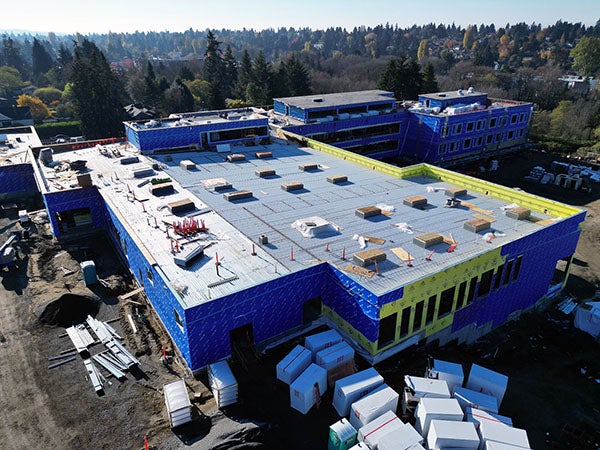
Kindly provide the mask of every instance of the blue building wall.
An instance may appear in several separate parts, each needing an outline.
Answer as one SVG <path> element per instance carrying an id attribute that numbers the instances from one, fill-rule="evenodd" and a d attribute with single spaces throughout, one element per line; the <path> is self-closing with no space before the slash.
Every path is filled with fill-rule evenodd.
<path id="1" fill-rule="evenodd" d="M 126 261 L 139 284 L 143 286 L 147 297 L 177 347 L 189 366 L 193 367 L 193 361 L 190 356 L 189 343 L 189 330 L 186 331 L 187 325 L 185 321 L 185 310 L 178 298 L 178 294 L 171 289 L 170 283 L 166 282 L 167 278 L 159 267 L 150 263 L 137 243 L 132 237 L 110 206 L 104 203 L 104 211 L 106 218 L 108 235 L 121 255 Z M 175 310 L 181 320 L 183 325 L 178 325 Z"/>
<path id="2" fill-rule="evenodd" d="M 15 164 L 3 166 L 0 166 L 0 196 L 5 197 L 10 197 L 27 193 L 39 190 L 38 189 L 35 179 L 32 165 L 28 163 L 24 163 L 22 164 Z"/>
<path id="3" fill-rule="evenodd" d="M 252 323 L 254 340 L 258 344 L 279 335 L 303 323 L 302 311 L 304 302 L 316 297 L 323 296 L 327 280 L 325 273 L 327 264 L 320 264 L 298 272 L 292 273 L 262 284 L 257 285 L 233 294 L 200 304 L 185 311 L 185 319 L 189 340 L 191 367 L 194 370 L 231 354 L 230 330 Z"/>
<path id="4" fill-rule="evenodd" d="M 192 146 L 197 144 L 201 144 L 201 133 L 213 133 L 228 130 L 259 127 L 268 127 L 268 121 L 265 117 L 264 119 L 239 120 L 234 120 L 226 122 L 218 122 L 211 124 L 198 124 L 186 126 L 147 128 L 136 129 L 136 127 L 128 123 L 125 124 L 127 138 L 130 143 L 143 152 L 151 152 L 157 150 L 179 147 Z M 217 143 L 228 143 L 243 142 L 244 139 L 221 140 Z M 259 137 L 266 138 L 268 134 Z M 210 136 L 207 141 L 210 143 Z"/>
<path id="5" fill-rule="evenodd" d="M 471 324 L 482 326 L 491 321 L 495 327 L 506 321 L 509 315 L 515 311 L 529 308 L 547 293 L 550 284 L 558 261 L 572 255 L 575 251 L 580 233 L 579 224 L 585 219 L 585 212 L 545 227 L 533 234 L 528 235 L 507 244 L 502 249 L 502 255 L 506 257 L 506 261 L 522 256 L 522 261 L 518 278 L 510 281 L 507 285 L 502 284 L 497 290 L 492 289 L 490 294 L 478 299 L 478 285 L 475 293 L 475 299 L 473 303 L 455 313 L 452 329 L 453 333 Z M 513 273 L 515 268 L 513 263 Z"/>
<path id="6" fill-rule="evenodd" d="M 88 187 L 84 188 L 80 188 L 43 194 L 43 198 L 49 218 L 53 233 L 57 237 L 61 235 L 57 213 L 88 207 L 90 211 L 92 222 L 92 227 L 97 228 L 106 228 L 106 219 L 104 201 L 96 187 Z"/>

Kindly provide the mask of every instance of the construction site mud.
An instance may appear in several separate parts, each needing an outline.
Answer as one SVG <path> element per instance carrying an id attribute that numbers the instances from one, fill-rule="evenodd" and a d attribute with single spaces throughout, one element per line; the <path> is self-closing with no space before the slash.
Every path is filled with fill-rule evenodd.
<path id="1" fill-rule="evenodd" d="M 52 239 L 48 224 L 33 223 L 30 238 L 17 243 L 17 264 L 0 269 L 0 448 L 17 449 L 40 447 L 63 449 L 141 449 L 146 435 L 152 449 L 326 448 L 329 425 L 340 419 L 331 405 L 332 389 L 323 394 L 320 407 L 304 415 L 290 408 L 288 386 L 275 379 L 275 366 L 304 336 L 298 336 L 263 353 L 245 352 L 245 359 L 233 358 L 230 365 L 239 382 L 239 403 L 219 410 L 209 389 L 206 373 L 195 377 L 185 368 L 156 314 L 138 289 L 106 237 L 101 233 L 61 242 Z M 390 387 L 401 392 L 405 374 L 423 376 L 429 357 L 462 363 L 466 368 L 472 361 L 507 375 L 510 381 L 500 413 L 512 417 L 515 426 L 526 429 L 533 449 L 597 449 L 600 438 L 600 354 L 598 341 L 573 326 L 571 317 L 555 309 L 561 298 L 554 298 L 469 345 L 415 346 L 375 366 Z M 499 171 L 481 174 L 486 179 L 584 207 L 588 212 L 564 296 L 571 296 L 580 301 L 594 297 L 600 288 L 600 200 L 593 192 L 577 193 L 522 181 L 533 165 L 549 164 L 555 157 L 540 152 L 500 160 Z M 73 349 L 64 327 L 83 321 L 88 314 L 111 323 L 124 338 L 125 345 L 140 361 L 139 369 L 128 374 L 124 382 L 108 377 L 103 396 L 97 396 L 87 376 L 80 356 L 51 370 L 47 359 Z M 162 385 L 180 377 L 185 380 L 193 406 L 193 423 L 171 431 L 165 412 Z M 80 262 L 93 260 L 100 282 L 86 287 L 83 279 Z M 0 231 L 23 230 L 15 216 L 0 216 Z M 356 357 L 357 370 L 367 367 L 367 363 Z M 99 346 L 91 346 L 90 353 L 99 352 Z"/>

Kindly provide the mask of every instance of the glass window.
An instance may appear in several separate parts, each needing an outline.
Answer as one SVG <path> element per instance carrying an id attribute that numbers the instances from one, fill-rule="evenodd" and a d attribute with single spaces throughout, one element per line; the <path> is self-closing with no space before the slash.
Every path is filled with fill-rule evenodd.
<path id="1" fill-rule="evenodd" d="M 467 124 L 466 131 L 469 132 L 473 131 L 474 127 L 474 122 L 468 122 Z"/>
<path id="2" fill-rule="evenodd" d="M 514 131 L 512 130 L 508 132 L 508 140 L 512 140 L 514 137 Z"/>
<path id="3" fill-rule="evenodd" d="M 486 144 L 491 144 L 493 141 L 494 136 L 491 134 L 486 137 Z"/>
<path id="4" fill-rule="evenodd" d="M 464 142 L 464 149 L 469 149 L 471 146 L 471 139 L 465 139 Z"/>
<path id="5" fill-rule="evenodd" d="M 490 121 L 490 128 L 492 128 L 496 127 L 497 123 L 497 118 L 491 118 Z"/>

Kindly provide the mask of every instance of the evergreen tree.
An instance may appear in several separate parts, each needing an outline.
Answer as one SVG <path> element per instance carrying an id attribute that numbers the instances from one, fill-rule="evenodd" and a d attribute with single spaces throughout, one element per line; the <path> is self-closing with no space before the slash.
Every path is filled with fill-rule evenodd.
<path id="1" fill-rule="evenodd" d="M 234 92 L 235 96 L 241 99 L 246 99 L 246 90 L 247 86 L 252 80 L 252 61 L 249 54 L 247 50 L 244 50 L 237 72 L 237 77 L 236 86 Z"/>
<path id="2" fill-rule="evenodd" d="M 71 88 L 76 115 L 81 122 L 81 128 L 84 135 L 87 139 L 96 139 L 122 135 L 124 130 L 122 124 L 123 112 L 122 91 L 118 79 L 111 69 L 105 57 L 95 44 L 84 38 L 81 42 L 75 45 L 71 74 Z"/>
<path id="3" fill-rule="evenodd" d="M 4 35 L 2 41 L 2 48 L 0 52 L 0 66 L 7 66 L 15 68 L 24 76 L 28 73 L 28 68 L 26 62 L 21 54 L 20 46 L 19 43 L 8 36 Z"/>
<path id="4" fill-rule="evenodd" d="M 191 70 L 185 65 L 180 68 L 177 79 L 178 78 L 181 80 L 186 80 L 190 81 L 194 80 L 195 77 Z"/>
<path id="5" fill-rule="evenodd" d="M 204 57 L 203 75 L 203 79 L 209 83 L 209 93 L 206 102 L 207 109 L 221 109 L 225 107 L 223 87 L 224 65 L 222 55 L 219 46 L 221 42 L 217 40 L 210 29 L 207 33 L 207 45 Z"/>
<path id="6" fill-rule="evenodd" d="M 292 54 L 285 65 L 286 83 L 290 96 L 299 96 L 311 94 L 310 82 L 310 78 L 307 70 L 300 60 L 299 60 Z"/>
<path id="7" fill-rule="evenodd" d="M 52 68 L 54 64 L 52 58 L 45 48 L 40 42 L 37 38 L 34 38 L 32 48 L 32 71 L 34 76 L 37 77 L 42 74 L 45 73 Z"/>
<path id="8" fill-rule="evenodd" d="M 181 79 L 177 78 L 171 86 L 164 92 L 164 108 L 166 115 L 173 113 L 180 113 L 193 111 L 194 107 L 194 99 L 190 91 Z"/>
<path id="9" fill-rule="evenodd" d="M 390 59 L 386 67 L 382 73 L 378 85 L 379 89 L 387 90 L 393 92 L 396 99 L 401 100 L 417 99 L 423 87 L 423 78 L 418 64 L 415 60 L 402 57 Z"/>
<path id="10" fill-rule="evenodd" d="M 160 103 L 162 91 L 160 89 L 156 80 L 156 76 L 152 64 L 148 60 L 146 67 L 146 72 L 144 76 L 144 88 L 142 100 L 145 106 L 156 107 Z"/>
<path id="11" fill-rule="evenodd" d="M 422 88 L 425 93 L 434 93 L 439 91 L 439 89 L 435 76 L 434 68 L 433 64 L 430 62 L 425 65 L 423 72 L 423 81 Z"/>
<path id="12" fill-rule="evenodd" d="M 474 64 L 480 66 L 492 66 L 499 56 L 497 52 L 492 49 L 487 39 L 484 39 L 482 43 L 478 44 L 475 50 L 474 55 Z"/>
<path id="13" fill-rule="evenodd" d="M 228 98 L 232 97 L 237 79 L 238 75 L 238 71 L 237 62 L 234 57 L 232 49 L 230 45 L 228 45 L 224 54 L 223 59 L 224 68 L 223 87 L 223 92 L 225 97 Z"/>
<path id="14" fill-rule="evenodd" d="M 246 99 L 256 106 L 269 105 L 272 101 L 272 83 L 273 73 L 271 65 L 267 60 L 262 50 L 260 50 L 253 62 L 252 69 L 252 81 L 247 85 L 246 92 Z"/>

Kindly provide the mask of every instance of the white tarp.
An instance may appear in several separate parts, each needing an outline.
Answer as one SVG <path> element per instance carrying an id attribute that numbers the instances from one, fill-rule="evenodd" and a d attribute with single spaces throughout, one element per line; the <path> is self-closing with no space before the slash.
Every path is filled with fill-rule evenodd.
<path id="1" fill-rule="evenodd" d="M 458 401 L 462 409 L 466 412 L 467 407 L 472 407 L 493 413 L 498 413 L 498 404 L 497 399 L 493 396 L 465 388 L 456 388 L 454 396 Z"/>
<path id="2" fill-rule="evenodd" d="M 312 362 L 312 355 L 310 351 L 302 346 L 298 345 L 276 365 L 277 378 L 287 384 L 291 384 Z"/>
<path id="3" fill-rule="evenodd" d="M 218 408 L 232 404 L 237 402 L 238 390 L 238 384 L 227 362 L 223 360 L 219 362 L 208 365 L 207 373 L 208 372 L 209 383 L 217 404 Z"/>
<path id="4" fill-rule="evenodd" d="M 392 431 L 404 428 L 404 423 L 397 417 L 395 413 L 389 411 L 368 424 L 360 428 L 358 434 L 358 440 L 365 443 L 372 450 L 378 450 L 378 443 L 381 438 Z"/>
<path id="5" fill-rule="evenodd" d="M 466 385 L 467 388 L 472 390 L 478 392 L 494 396 L 497 399 L 498 407 L 501 405 L 508 383 L 508 376 L 499 373 L 478 365 L 476 364 L 472 364 L 468 379 Z"/>
<path id="6" fill-rule="evenodd" d="M 311 364 L 290 386 L 290 401 L 291 407 L 297 410 L 303 414 L 306 414 L 316 402 L 317 396 L 321 396 L 327 391 L 327 371 L 315 364 Z M 319 392 L 317 394 L 315 385 L 318 385 Z"/>
<path id="7" fill-rule="evenodd" d="M 329 330 L 327 331 L 308 336 L 305 339 L 305 347 L 312 352 L 313 360 L 314 360 L 318 352 L 324 349 L 332 346 L 340 342 L 343 340 L 341 336 L 337 331 L 333 330 Z"/>
<path id="8" fill-rule="evenodd" d="M 417 406 L 415 410 L 415 416 L 416 420 L 415 427 L 425 439 L 427 436 L 431 421 L 435 419 L 457 421 L 462 421 L 464 414 L 457 400 L 453 398 L 449 399 L 433 398 L 422 398 Z"/>
<path id="9" fill-rule="evenodd" d="M 456 387 L 462 387 L 464 380 L 464 375 L 463 368 L 461 364 L 444 361 L 442 360 L 434 359 L 433 369 L 430 372 L 431 378 L 435 378 L 446 381 L 451 394 L 453 393 Z"/>
<path id="10" fill-rule="evenodd" d="M 350 413 L 351 404 L 368 394 L 383 384 L 384 380 L 382 376 L 372 367 L 365 370 L 361 371 L 340 379 L 336 381 L 334 393 L 333 405 L 340 416 L 346 416 Z"/>
<path id="11" fill-rule="evenodd" d="M 434 398 L 449 398 L 451 397 L 447 382 L 444 380 L 439 380 L 406 375 L 404 377 L 406 386 L 411 389 L 415 398 L 433 397 Z"/>
<path id="12" fill-rule="evenodd" d="M 508 417 L 488 412 L 476 408 L 468 407 L 466 409 L 466 416 L 465 420 L 474 423 L 477 429 L 479 428 L 481 422 L 486 421 L 490 421 L 503 424 L 507 426 L 512 427 L 513 426 L 512 419 Z"/>
<path id="13" fill-rule="evenodd" d="M 419 448 L 424 448 L 420 446 L 424 441 L 421 435 L 407 422 L 402 428 L 390 432 L 381 437 L 378 443 L 379 450 L 415 450 Z"/>
<path id="14" fill-rule="evenodd" d="M 530 447 L 526 431 L 518 428 L 508 427 L 501 423 L 489 421 L 482 421 L 480 425 L 478 432 L 481 439 L 481 444 L 480 449 L 483 450 L 486 442 L 491 441 L 514 445 L 523 448 L 529 449 Z"/>
<path id="15" fill-rule="evenodd" d="M 578 328 L 596 338 L 600 337 L 600 302 L 587 302 L 580 306 L 575 310 L 574 325 Z"/>
<path id="16" fill-rule="evenodd" d="M 427 440 L 428 447 L 431 449 L 454 448 L 469 449 L 475 450 L 479 448 L 480 440 L 473 424 L 469 422 L 463 422 L 440 420 L 432 420 Z"/>
<path id="17" fill-rule="evenodd" d="M 316 354 L 316 363 L 328 371 L 347 361 L 354 359 L 354 349 L 349 344 L 343 341 L 320 351 Z"/>
<path id="18" fill-rule="evenodd" d="M 180 379 L 163 385 L 163 389 L 167 411 L 170 422 L 172 428 L 192 421 L 191 404 L 185 383 L 183 379 Z"/>
<path id="19" fill-rule="evenodd" d="M 399 394 L 387 385 L 382 385 L 374 391 L 351 405 L 351 410 L 349 419 L 351 423 L 357 430 L 383 414 L 388 411 L 396 412 L 399 398 Z"/>

